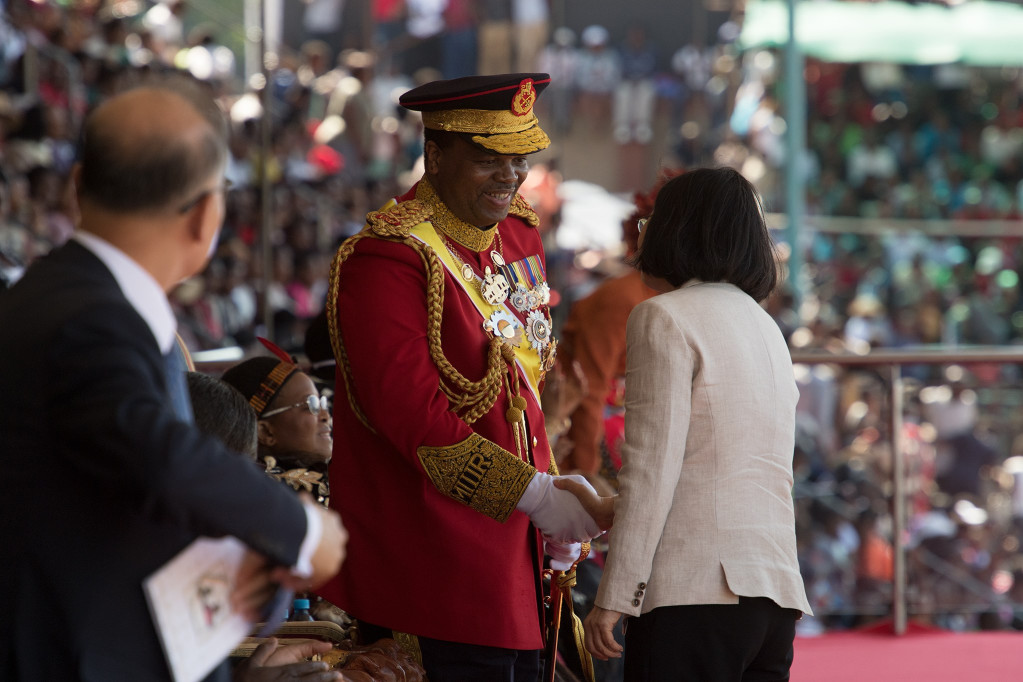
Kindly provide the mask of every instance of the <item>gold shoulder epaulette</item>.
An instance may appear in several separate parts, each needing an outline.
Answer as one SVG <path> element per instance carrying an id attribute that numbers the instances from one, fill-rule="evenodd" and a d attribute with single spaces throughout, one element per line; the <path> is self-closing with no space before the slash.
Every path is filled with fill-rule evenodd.
<path id="1" fill-rule="evenodd" d="M 388 209 L 370 212 L 366 218 L 368 229 L 376 236 L 391 238 L 403 238 L 408 237 L 412 229 L 417 225 L 428 220 L 433 215 L 433 208 L 417 198 L 396 204 Z"/>
<path id="2" fill-rule="evenodd" d="M 539 217 L 529 204 L 520 194 L 515 193 L 512 204 L 509 210 L 509 213 L 523 219 L 532 227 L 537 227 L 539 223 Z"/>

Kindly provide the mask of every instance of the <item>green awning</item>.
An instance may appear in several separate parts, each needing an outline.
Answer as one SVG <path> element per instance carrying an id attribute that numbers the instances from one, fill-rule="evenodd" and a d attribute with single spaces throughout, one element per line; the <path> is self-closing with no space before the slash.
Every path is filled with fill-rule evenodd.
<path id="1" fill-rule="evenodd" d="M 983 66 L 1023 66 L 1023 6 L 1001 2 L 969 2 L 953 7 L 931 4 L 914 5 L 898 2 L 879 2 L 875 3 L 802 0 L 797 3 L 796 37 L 804 54 L 827 61 L 851 63 L 872 61 L 919 64 L 962 63 Z M 788 42 L 788 3 L 777 0 L 751 0 L 747 6 L 739 44 L 744 49 L 767 46 L 782 47 Z"/>

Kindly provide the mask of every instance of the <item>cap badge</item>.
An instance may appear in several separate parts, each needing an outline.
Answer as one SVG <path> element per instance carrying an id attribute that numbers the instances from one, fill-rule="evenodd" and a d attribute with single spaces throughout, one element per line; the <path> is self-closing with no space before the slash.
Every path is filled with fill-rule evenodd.
<path id="1" fill-rule="evenodd" d="M 536 101 L 537 95 L 532 79 L 527 78 L 521 81 L 519 85 L 519 89 L 512 98 L 510 110 L 515 116 L 523 116 L 529 114 L 532 110 L 533 105 Z"/>

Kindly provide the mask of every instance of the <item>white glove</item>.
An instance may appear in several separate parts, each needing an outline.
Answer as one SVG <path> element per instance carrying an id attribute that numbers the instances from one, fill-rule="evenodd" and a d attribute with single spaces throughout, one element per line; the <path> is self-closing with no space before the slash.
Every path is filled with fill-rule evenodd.
<path id="1" fill-rule="evenodd" d="M 549 540 L 570 543 L 587 541 L 601 534 L 601 529 L 572 492 L 555 488 L 553 484 L 556 477 L 538 472 L 531 481 L 519 501 L 516 508 L 525 513 L 540 532 Z M 559 477 L 578 481 L 596 494 L 596 492 L 584 477 L 577 475 Z"/>
<path id="2" fill-rule="evenodd" d="M 555 570 L 564 571 L 571 569 L 572 565 L 577 561 L 581 554 L 581 543 L 563 543 L 548 539 L 545 539 L 544 546 L 545 553 L 551 558 L 550 567 Z"/>

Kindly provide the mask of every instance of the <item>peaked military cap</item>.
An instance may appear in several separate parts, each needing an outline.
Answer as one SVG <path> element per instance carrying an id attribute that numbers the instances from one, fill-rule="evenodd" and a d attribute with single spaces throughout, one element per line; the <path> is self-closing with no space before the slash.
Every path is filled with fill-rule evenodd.
<path id="1" fill-rule="evenodd" d="M 473 142 L 495 153 L 511 155 L 528 154 L 547 148 L 550 144 L 549 138 L 540 127 L 533 110 L 536 99 L 551 81 L 548 73 L 517 73 L 488 76 L 475 76 L 430 82 L 405 93 L 399 98 L 399 103 L 407 109 L 422 112 L 424 126 L 428 129 L 471 134 Z"/>

